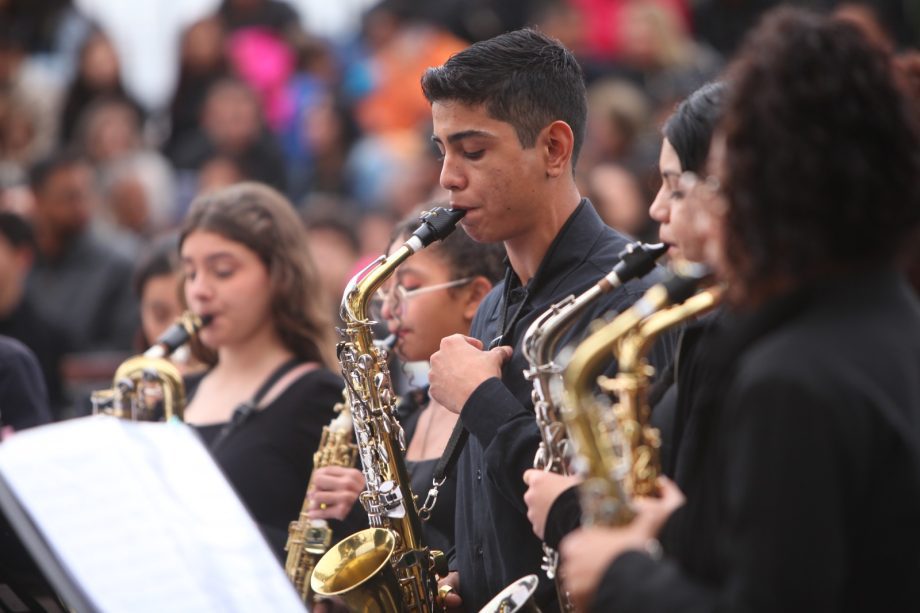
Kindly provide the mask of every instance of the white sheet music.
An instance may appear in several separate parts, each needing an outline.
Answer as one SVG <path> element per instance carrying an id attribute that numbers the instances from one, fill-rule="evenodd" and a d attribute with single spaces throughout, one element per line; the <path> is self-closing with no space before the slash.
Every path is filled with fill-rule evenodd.
<path id="1" fill-rule="evenodd" d="M 0 473 L 76 581 L 101 610 L 114 612 L 211 611 L 305 611 L 294 590 L 245 508 L 194 433 L 184 424 L 131 423 L 103 415 L 64 422 L 22 432 L 0 445 Z"/>

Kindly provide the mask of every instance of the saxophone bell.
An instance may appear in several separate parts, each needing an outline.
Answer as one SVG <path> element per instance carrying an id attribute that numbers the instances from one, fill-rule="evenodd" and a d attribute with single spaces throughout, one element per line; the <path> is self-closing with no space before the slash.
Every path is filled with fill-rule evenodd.
<path id="1" fill-rule="evenodd" d="M 540 613 L 533 596 L 538 586 L 538 579 L 536 575 L 531 574 L 512 582 L 483 607 L 479 613 Z"/>

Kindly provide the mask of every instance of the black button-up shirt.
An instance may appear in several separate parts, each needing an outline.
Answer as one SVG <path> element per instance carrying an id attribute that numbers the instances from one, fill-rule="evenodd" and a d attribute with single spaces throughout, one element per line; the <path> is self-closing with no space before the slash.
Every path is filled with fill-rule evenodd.
<path id="1" fill-rule="evenodd" d="M 500 335 L 502 344 L 514 347 L 513 357 L 503 366 L 502 377 L 487 380 L 476 389 L 462 409 L 460 419 L 471 435 L 457 462 L 457 485 L 456 552 L 451 567 L 460 574 L 460 594 L 468 611 L 478 611 L 499 591 L 516 579 L 535 572 L 540 578 L 537 602 L 544 612 L 557 610 L 554 585 L 541 570 L 542 548 L 527 518 L 522 473 L 532 467 L 540 439 L 531 401 L 532 384 L 522 376 L 528 366 L 520 343 L 529 325 L 553 304 L 571 294 L 581 294 L 612 269 L 629 240 L 603 224 L 590 202 L 583 200 L 552 243 L 535 276 L 523 287 L 512 272 L 483 300 L 472 325 L 471 334 L 488 346 Z M 610 311 L 623 311 L 641 296 L 650 283 L 634 280 L 597 300 L 559 343 L 559 348 L 582 337 L 588 323 Z M 659 366 L 665 364 L 673 348 L 672 343 L 659 343 L 649 360 Z"/>

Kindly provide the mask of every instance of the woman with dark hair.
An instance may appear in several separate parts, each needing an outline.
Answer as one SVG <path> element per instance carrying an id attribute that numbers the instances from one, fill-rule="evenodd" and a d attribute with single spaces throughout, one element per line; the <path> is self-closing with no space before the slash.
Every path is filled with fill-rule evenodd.
<path id="1" fill-rule="evenodd" d="M 342 380 L 329 369 L 335 363 L 330 336 L 332 329 L 318 296 L 318 275 L 305 244 L 305 231 L 291 204 L 275 190 L 258 184 L 245 183 L 199 197 L 194 203 L 182 227 L 179 240 L 186 303 L 195 314 L 213 318 L 198 334 L 198 340 L 209 351 L 196 356 L 210 366 L 205 375 L 189 382 L 189 400 L 185 420 L 194 425 L 280 557 L 290 522 L 298 516 L 312 469 L 312 457 L 319 444 L 322 428 L 334 418 L 333 406 L 341 399 Z"/>
<path id="2" fill-rule="evenodd" d="M 687 492 L 687 508 L 707 507 L 711 517 L 695 527 L 694 546 L 713 562 L 708 576 L 700 573 L 680 553 L 657 560 L 646 547 L 681 496 L 674 486 L 665 482 L 661 500 L 641 500 L 637 519 L 623 528 L 590 528 L 572 534 L 561 544 L 566 585 L 578 602 L 598 611 L 909 611 L 920 603 L 920 525 L 920 356 L 920 306 L 899 269 L 899 258 L 920 224 L 920 131 L 893 79 L 890 58 L 849 25 L 807 12 L 784 8 L 769 15 L 747 41 L 731 69 L 724 132 L 712 143 L 707 178 L 684 181 L 695 202 L 719 218 L 708 237 L 718 247 L 720 276 L 728 281 L 728 315 L 723 328 L 701 354 L 718 377 L 702 390 L 707 408 L 700 447 L 691 459 L 695 487 Z"/>
<path id="3" fill-rule="evenodd" d="M 479 303 L 502 276 L 504 251 L 500 245 L 476 243 L 461 230 L 414 256 L 398 268 L 393 279 L 380 291 L 380 315 L 396 338 L 395 352 L 405 361 L 426 361 L 439 347 L 442 338 L 456 333 L 467 334 Z M 413 491 L 419 495 L 418 505 L 425 503 L 424 494 L 431 488 L 436 466 L 451 436 L 458 417 L 427 396 L 427 388 L 419 394 L 409 393 L 400 408 L 408 414 L 402 423 L 409 441 L 406 456 Z M 357 469 L 326 467 L 316 471 L 311 499 L 311 518 L 344 518 L 352 508 L 364 486 L 363 474 Z M 455 497 L 455 480 L 452 474 L 439 490 L 438 499 L 430 518 L 423 526 L 426 544 L 433 549 L 449 551 L 454 545 Z M 420 222 L 414 217 L 395 228 L 390 250 L 396 250 L 417 228 Z"/>
<path id="4" fill-rule="evenodd" d="M 124 86 L 120 71 L 121 65 L 117 51 L 111 40 L 101 28 L 96 27 L 89 32 L 79 52 L 76 74 L 66 93 L 60 123 L 60 142 L 65 146 L 72 143 L 85 110 L 95 101 L 102 99 L 114 99 L 126 101 L 143 118 L 142 107 L 128 93 Z"/>
<path id="5" fill-rule="evenodd" d="M 649 210 L 653 219 L 658 222 L 661 241 L 670 245 L 669 257 L 678 261 L 706 262 L 705 234 L 699 230 L 702 214 L 680 184 L 684 173 L 702 172 L 716 126 L 722 116 L 727 89 L 724 83 L 716 82 L 705 85 L 685 99 L 665 122 L 659 164 L 661 186 Z M 653 406 L 652 423 L 661 433 L 661 470 L 685 491 L 689 487 L 684 478 L 685 457 L 697 447 L 697 431 L 700 412 L 706 408 L 694 405 L 695 395 L 707 374 L 701 367 L 698 353 L 703 337 L 711 334 L 717 319 L 714 314 L 685 326 L 680 333 L 676 358 L 657 378 L 648 400 Z M 580 479 L 535 469 L 525 472 L 524 479 L 529 487 L 524 499 L 528 506 L 528 515 L 536 534 L 552 547 L 557 548 L 561 539 L 580 524 L 581 509 L 575 485 Z M 678 530 L 662 540 L 668 550 L 671 541 L 682 533 Z"/>

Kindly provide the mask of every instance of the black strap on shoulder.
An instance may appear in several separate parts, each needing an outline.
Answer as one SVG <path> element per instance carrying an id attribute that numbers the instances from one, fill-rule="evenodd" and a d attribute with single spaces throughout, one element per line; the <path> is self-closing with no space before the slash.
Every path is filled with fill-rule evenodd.
<path id="1" fill-rule="evenodd" d="M 433 478 L 435 482 L 439 484 L 443 483 L 446 478 L 448 473 L 452 470 L 469 436 L 469 432 L 463 425 L 460 419 L 458 418 L 449 440 L 435 468 Z"/>
<path id="2" fill-rule="evenodd" d="M 240 404 L 235 409 L 230 419 L 224 426 L 210 447 L 212 452 L 219 448 L 232 432 L 236 431 L 250 416 L 253 412 L 257 410 L 262 399 L 278 381 L 301 363 L 300 359 L 295 357 L 288 360 L 275 369 L 263 383 L 250 400 Z"/>

